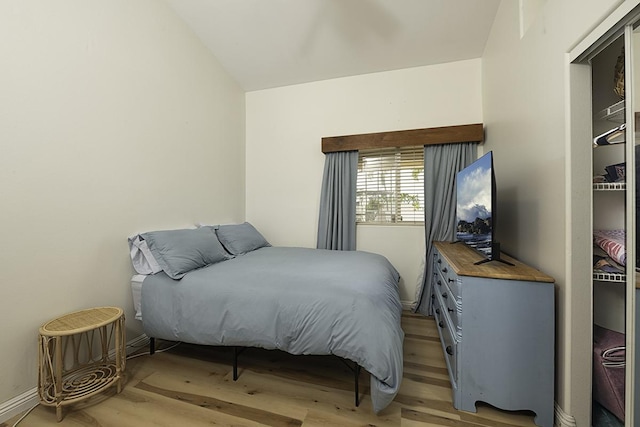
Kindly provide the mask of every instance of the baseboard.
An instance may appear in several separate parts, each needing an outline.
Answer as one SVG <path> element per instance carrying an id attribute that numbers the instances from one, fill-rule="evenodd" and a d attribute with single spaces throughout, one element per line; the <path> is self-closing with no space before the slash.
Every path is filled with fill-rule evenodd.
<path id="1" fill-rule="evenodd" d="M 411 308 L 414 303 L 411 301 L 401 301 L 402 309 L 404 311 L 411 311 Z"/>
<path id="2" fill-rule="evenodd" d="M 563 409 L 556 403 L 554 404 L 555 414 L 555 427 L 575 427 L 577 426 L 575 418 L 565 413 Z"/>
<path id="3" fill-rule="evenodd" d="M 38 389 L 35 387 L 1 404 L 0 405 L 0 424 L 31 408 L 39 403 Z M 137 349 L 149 343 L 149 339 L 144 333 L 128 341 L 126 345 L 127 355 L 128 355 Z"/>
<path id="4" fill-rule="evenodd" d="M 27 391 L 0 405 L 0 424 L 11 418 L 31 408 L 39 403 L 37 386 L 32 389 Z"/>
<path id="5" fill-rule="evenodd" d="M 150 340 L 148 336 L 144 333 L 136 337 L 131 340 L 127 341 L 126 348 L 126 352 L 127 356 L 128 356 L 139 348 L 146 346 L 148 346 Z"/>

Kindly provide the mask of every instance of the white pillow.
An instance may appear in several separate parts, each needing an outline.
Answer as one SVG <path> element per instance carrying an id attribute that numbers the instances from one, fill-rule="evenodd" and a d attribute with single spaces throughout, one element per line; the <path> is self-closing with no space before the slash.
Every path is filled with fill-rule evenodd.
<path id="1" fill-rule="evenodd" d="M 128 238 L 128 241 L 132 263 L 134 268 L 138 274 L 142 274 L 146 275 L 153 274 L 160 272 L 162 269 L 154 257 L 147 245 L 147 242 L 139 236 L 139 233 Z"/>

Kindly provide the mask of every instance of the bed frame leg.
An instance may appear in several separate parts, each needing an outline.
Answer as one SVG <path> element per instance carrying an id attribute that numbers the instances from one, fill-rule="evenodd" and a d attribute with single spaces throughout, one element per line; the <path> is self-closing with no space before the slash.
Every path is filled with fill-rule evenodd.
<path id="1" fill-rule="evenodd" d="M 150 336 L 149 347 L 149 354 L 152 355 L 155 353 L 155 338 L 151 337 Z"/>
<path id="2" fill-rule="evenodd" d="M 237 381 L 238 376 L 237 371 L 237 360 L 239 352 L 238 351 L 238 347 L 236 346 L 234 346 L 234 350 L 233 367 L 233 380 L 236 381 Z"/>
<path id="3" fill-rule="evenodd" d="M 242 347 L 234 346 L 233 349 L 234 349 L 233 366 L 233 380 L 236 381 L 238 377 L 238 362 L 237 364 L 238 357 L 242 352 L 248 348 L 249 347 Z"/>
<path id="4" fill-rule="evenodd" d="M 361 368 L 359 364 L 356 364 L 354 372 L 355 372 L 355 406 L 358 407 L 360 402 L 359 399 L 359 384 L 360 368 Z"/>

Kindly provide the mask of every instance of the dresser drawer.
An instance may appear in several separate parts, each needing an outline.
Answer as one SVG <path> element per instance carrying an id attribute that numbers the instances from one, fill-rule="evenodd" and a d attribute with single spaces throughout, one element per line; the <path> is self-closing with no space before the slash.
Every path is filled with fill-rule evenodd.
<path id="1" fill-rule="evenodd" d="M 449 288 L 445 285 L 439 290 L 441 298 L 441 306 L 452 326 L 452 331 L 458 338 L 459 341 L 462 336 L 462 329 L 460 320 L 462 311 L 461 303 L 457 300 Z"/>
<path id="2" fill-rule="evenodd" d="M 447 321 L 447 317 L 441 306 L 441 300 L 436 296 L 434 306 L 434 317 L 439 329 L 439 333 L 450 378 L 453 388 L 456 389 L 458 380 L 457 359 L 458 342 L 454 337 L 452 333 L 451 328 Z"/>
<path id="3" fill-rule="evenodd" d="M 445 259 L 441 256 L 437 250 L 436 250 L 434 254 L 434 272 L 437 272 L 442 283 L 447 285 L 457 300 L 460 298 L 460 280 L 458 276 L 448 264 Z"/>

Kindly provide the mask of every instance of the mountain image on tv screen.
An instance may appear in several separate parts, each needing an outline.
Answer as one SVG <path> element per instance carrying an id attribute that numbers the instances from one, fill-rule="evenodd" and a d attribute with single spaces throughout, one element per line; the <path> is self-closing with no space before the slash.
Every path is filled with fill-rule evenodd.
<path id="1" fill-rule="evenodd" d="M 491 151 L 458 173 L 456 182 L 457 190 L 457 218 L 456 239 L 461 241 L 485 254 L 487 257 L 491 257 L 492 241 L 492 160 Z"/>

